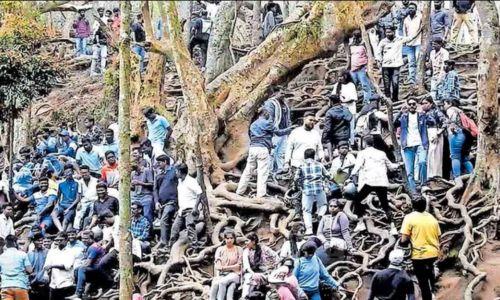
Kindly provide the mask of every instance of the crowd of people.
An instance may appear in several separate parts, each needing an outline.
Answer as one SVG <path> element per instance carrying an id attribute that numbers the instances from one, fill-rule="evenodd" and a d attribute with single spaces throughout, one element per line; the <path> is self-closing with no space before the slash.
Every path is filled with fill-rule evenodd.
<path id="1" fill-rule="evenodd" d="M 278 251 L 266 246 L 255 232 L 247 234 L 244 248 L 238 244 L 235 232 L 225 230 L 223 245 L 216 249 L 210 299 L 262 299 L 271 286 L 281 299 L 329 299 L 326 294 L 342 288 L 324 267 L 356 253 L 351 234 L 366 230 L 373 211 L 369 210 L 365 199 L 373 192 L 385 217 L 391 235 L 400 236 L 398 246 L 388 255 L 390 266 L 374 275 L 369 299 L 415 299 L 415 290 L 410 276 L 404 267 L 404 261 L 411 260 L 422 299 L 431 300 L 435 291 L 435 263 L 440 254 L 440 229 L 436 219 L 427 210 L 427 204 L 419 192 L 434 177 L 455 178 L 473 171 L 470 150 L 478 133 L 475 124 L 460 108 L 460 79 L 447 49 L 453 43 L 463 22 L 470 31 L 474 1 L 453 1 L 454 16 L 443 10 L 441 2 L 435 0 L 431 20 L 431 42 L 421 38 L 422 17 L 417 4 L 406 1 L 378 23 L 379 44 L 366 45 L 359 30 L 354 30 L 347 49 L 348 63 L 328 93 L 329 107 L 323 117 L 309 111 L 298 117 L 292 114 L 285 95 L 279 87 L 273 86 L 249 129 L 250 141 L 247 160 L 235 194 L 263 198 L 269 197 L 268 182 L 280 175 L 290 179 L 288 196 L 297 218 L 290 224 L 290 236 Z M 10 168 L 0 147 L 0 175 L 12 183 L 12 190 L 4 187 L 0 193 L 0 268 L 2 299 L 78 299 L 111 287 L 116 283 L 119 250 L 118 216 L 120 200 L 118 192 L 120 153 L 117 137 L 118 125 L 112 122 L 106 130 L 89 117 L 81 124 L 48 125 L 38 132 L 36 147 L 20 147 Z M 147 137 L 132 146 L 131 198 L 133 253 L 136 262 L 150 253 L 153 245 L 168 252 L 185 229 L 193 247 L 202 246 L 204 242 L 197 225 L 204 221 L 204 192 L 197 179 L 190 174 L 186 164 L 175 159 L 168 146 L 172 128 L 168 120 L 150 108 L 143 109 Z M 119 34 L 120 10 L 97 9 L 100 19 L 90 26 L 83 10 L 73 24 L 77 55 L 87 55 L 87 39 L 93 39 L 91 74 L 101 74 L 106 67 L 110 34 Z M 410 96 L 391 119 L 383 109 L 385 97 L 399 102 L 400 70 L 408 67 L 408 82 L 413 85 L 417 79 L 417 62 L 422 59 L 426 61 L 431 92 L 423 98 Z M 399 229 L 393 220 L 388 191 L 391 182 L 405 183 L 407 177 L 406 188 L 412 198 L 412 213 L 406 215 Z M 146 54 L 145 37 L 141 14 L 133 24 L 134 42 L 132 49 L 140 58 L 140 69 L 144 71 Z M 368 62 L 367 47 L 373 47 L 383 80 L 383 95 L 379 95 L 367 73 Z M 264 38 L 282 20 L 280 6 L 271 2 L 264 9 L 262 20 Z M 207 12 L 200 1 L 193 11 L 192 28 L 193 37 L 204 31 Z M 397 135 L 403 161 L 397 163 L 390 135 Z M 352 201 L 357 224 L 343 211 L 347 201 Z M 256 194 L 247 190 L 256 179 Z"/>

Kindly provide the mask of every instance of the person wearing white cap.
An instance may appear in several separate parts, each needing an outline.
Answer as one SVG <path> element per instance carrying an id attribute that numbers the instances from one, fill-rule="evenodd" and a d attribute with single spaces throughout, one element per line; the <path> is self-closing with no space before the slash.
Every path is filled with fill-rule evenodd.
<path id="1" fill-rule="evenodd" d="M 404 299 L 411 300 L 415 299 L 413 282 L 407 272 L 401 268 L 401 266 L 404 260 L 404 252 L 400 249 L 394 249 L 389 255 L 390 264 L 388 268 L 383 270 L 377 271 L 372 278 L 370 293 L 368 300 L 380 299 L 389 300 L 400 300 Z"/>

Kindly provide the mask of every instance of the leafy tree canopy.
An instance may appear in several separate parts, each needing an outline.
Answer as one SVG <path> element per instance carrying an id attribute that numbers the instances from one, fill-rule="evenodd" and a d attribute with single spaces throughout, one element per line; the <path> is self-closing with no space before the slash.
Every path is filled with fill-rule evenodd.
<path id="1" fill-rule="evenodd" d="M 0 7 L 0 122 L 4 122 L 10 117 L 16 118 L 21 111 L 28 106 L 30 102 L 49 93 L 60 75 L 60 71 L 56 69 L 50 59 L 41 55 L 38 51 L 42 42 L 47 36 L 46 28 L 41 16 L 31 2 L 9 1 L 2 1 Z"/>

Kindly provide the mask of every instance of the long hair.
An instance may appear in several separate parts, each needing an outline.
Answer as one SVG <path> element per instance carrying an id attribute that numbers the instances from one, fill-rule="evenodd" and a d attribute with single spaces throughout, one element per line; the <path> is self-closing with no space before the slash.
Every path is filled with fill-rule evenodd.
<path id="1" fill-rule="evenodd" d="M 252 269 L 258 268 L 260 266 L 262 258 L 262 249 L 259 243 L 259 239 L 258 235 L 254 232 L 252 232 L 247 235 L 247 238 L 251 241 L 255 243 L 255 250 L 253 262 L 254 263 L 250 262 Z"/>

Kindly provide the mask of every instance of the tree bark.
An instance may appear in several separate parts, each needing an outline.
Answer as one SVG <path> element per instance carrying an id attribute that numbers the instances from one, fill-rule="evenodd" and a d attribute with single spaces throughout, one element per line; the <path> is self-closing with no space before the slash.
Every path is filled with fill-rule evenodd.
<path id="1" fill-rule="evenodd" d="M 213 21 L 213 26 L 209 41 L 207 55 L 206 69 L 205 73 L 206 81 L 210 82 L 228 69 L 233 65 L 230 46 L 231 46 L 232 24 L 237 15 L 237 9 L 239 8 L 239 4 L 231 1 L 227 1 L 221 3 Z"/>
<path id="2" fill-rule="evenodd" d="M 130 1 L 120 1 L 121 21 L 120 35 L 121 39 L 119 47 L 120 58 L 119 81 L 120 88 L 119 97 L 119 136 L 120 158 L 119 168 L 120 178 L 119 188 L 120 202 L 120 222 L 119 226 L 120 238 L 119 266 L 120 272 L 120 277 L 119 296 L 120 300 L 131 300 L 133 291 L 133 272 L 132 249 L 132 239 L 130 231 L 131 222 L 130 209 L 130 196 L 131 178 L 130 155 L 130 103 L 131 99 L 130 82 L 131 73 L 130 48 L 131 10 L 131 5 Z"/>
<path id="3" fill-rule="evenodd" d="M 431 5 L 431 1 L 423 1 L 422 24 L 422 29 L 421 38 L 422 44 L 421 42 L 420 53 L 417 68 L 417 88 L 419 91 L 426 92 L 425 85 L 425 68 L 426 54 L 426 50 L 430 42 L 430 21 Z"/>
<path id="4" fill-rule="evenodd" d="M 462 198 L 462 201 L 465 205 L 477 191 L 488 191 L 493 195 L 497 194 L 500 189 L 500 170 L 498 167 L 500 163 L 500 155 L 498 151 L 498 142 L 500 139 L 500 128 L 499 124 L 500 114 L 500 109 L 498 97 L 498 81 L 499 55 L 498 50 L 500 46 L 500 40 L 498 35 L 499 29 L 499 19 L 497 10 L 494 2 L 490 1 L 481 1 L 476 3 L 481 23 L 481 28 L 482 36 L 480 42 L 480 51 L 478 63 L 478 126 L 479 130 L 477 155 L 474 173 Z"/>
<path id="5" fill-rule="evenodd" d="M 252 18 L 252 45 L 255 47 L 259 45 L 261 41 L 261 0 L 255 0 L 257 1 L 253 1 Z"/>
<path id="6" fill-rule="evenodd" d="M 294 11 L 287 20 L 286 24 L 279 26 L 254 50 L 227 71 L 208 84 L 206 88 L 209 101 L 217 107 L 217 116 L 220 121 L 226 122 L 224 131 L 218 140 L 216 152 L 221 151 L 220 156 L 231 166 L 245 154 L 248 143 L 247 127 L 255 111 L 262 101 L 268 87 L 279 82 L 291 71 L 300 67 L 311 60 L 334 50 L 341 43 L 345 33 L 354 29 L 354 23 L 350 24 L 337 21 L 335 10 L 339 2 L 314 2 Z M 367 24 L 372 24 L 381 16 L 389 12 L 391 4 L 383 2 L 370 2 L 363 10 L 362 16 Z M 353 6 L 346 6 L 347 13 L 354 15 Z"/>

